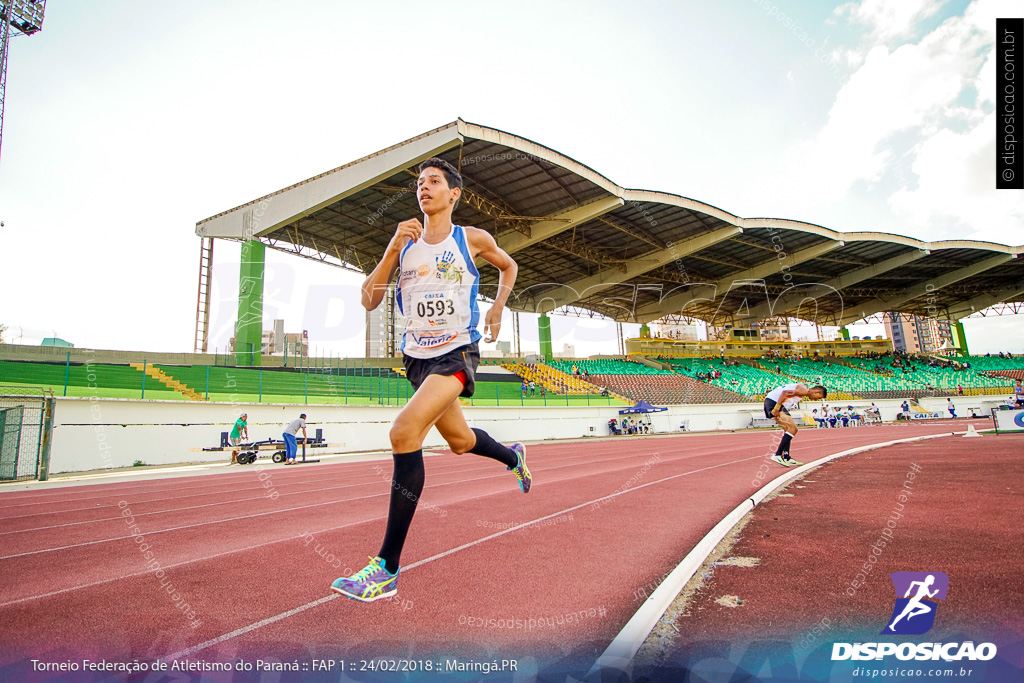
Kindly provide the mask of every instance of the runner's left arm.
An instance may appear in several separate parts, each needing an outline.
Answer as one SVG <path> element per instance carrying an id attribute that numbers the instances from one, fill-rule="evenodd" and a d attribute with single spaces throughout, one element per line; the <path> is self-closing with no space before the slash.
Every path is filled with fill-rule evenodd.
<path id="1" fill-rule="evenodd" d="M 466 228 L 467 236 L 475 258 L 481 258 L 500 270 L 498 288 L 494 301 L 485 317 L 485 341 L 489 343 L 497 340 L 501 325 L 501 317 L 503 309 L 513 289 L 519 268 L 516 263 L 505 251 L 499 247 L 493 237 L 485 231 L 475 228 Z"/>

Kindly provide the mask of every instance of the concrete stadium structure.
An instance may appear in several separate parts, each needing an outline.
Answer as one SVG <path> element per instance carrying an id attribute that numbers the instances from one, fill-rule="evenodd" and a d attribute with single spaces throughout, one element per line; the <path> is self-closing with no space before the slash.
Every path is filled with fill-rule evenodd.
<path id="1" fill-rule="evenodd" d="M 929 242 L 878 232 L 840 232 L 809 223 L 775 218 L 743 218 L 699 201 L 671 193 L 623 188 L 594 170 L 554 150 L 521 137 L 460 120 L 196 223 L 196 234 L 203 239 L 197 318 L 196 352 L 205 351 L 213 238 L 244 242 L 237 339 L 259 348 L 264 252 L 268 247 L 360 272 L 372 270 L 400 220 L 419 214 L 415 193 L 416 165 L 438 155 L 460 168 L 466 183 L 455 220 L 489 230 L 520 265 L 516 291 L 508 303 L 511 310 L 538 313 L 543 356 L 552 355 L 548 313 L 559 310 L 590 311 L 621 322 L 647 323 L 669 315 L 681 315 L 714 324 L 746 325 L 763 318 L 786 316 L 841 327 L 883 312 L 942 317 L 955 321 L 998 303 L 1024 302 L 1024 264 L 1019 257 L 1024 247 L 965 240 Z M 495 292 L 496 273 L 483 271 L 481 295 Z M 956 325 L 960 344 L 964 343 L 962 325 Z"/>

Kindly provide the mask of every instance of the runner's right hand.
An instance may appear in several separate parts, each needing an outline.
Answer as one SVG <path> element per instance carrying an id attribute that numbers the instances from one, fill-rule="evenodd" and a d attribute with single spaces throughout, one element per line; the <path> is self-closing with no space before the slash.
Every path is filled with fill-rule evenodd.
<path id="1" fill-rule="evenodd" d="M 412 218 L 399 223 L 388 249 L 397 253 L 405 247 L 409 240 L 416 241 L 421 237 L 423 229 L 421 221 L 416 218 Z"/>

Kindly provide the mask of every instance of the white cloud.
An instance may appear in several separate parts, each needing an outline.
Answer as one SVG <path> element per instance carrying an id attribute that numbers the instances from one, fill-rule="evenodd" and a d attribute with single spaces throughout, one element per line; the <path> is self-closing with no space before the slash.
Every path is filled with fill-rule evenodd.
<path id="1" fill-rule="evenodd" d="M 965 133 L 958 134 L 946 129 L 919 144 L 912 169 L 919 179 L 916 189 L 902 188 L 889 197 L 892 208 L 913 223 L 909 226 L 914 232 L 927 233 L 931 225 L 940 223 L 967 226 L 970 234 L 965 234 L 961 226 L 959 237 L 1017 245 L 1024 243 L 1021 227 L 1024 223 L 1024 204 L 1016 191 L 995 191 L 995 162 L 994 115 L 990 114 Z M 941 235 L 926 235 L 933 238 Z"/>
<path id="2" fill-rule="evenodd" d="M 816 136 L 791 150 L 782 161 L 781 181 L 811 202 L 819 204 L 838 201 L 858 182 L 874 183 L 880 180 L 892 158 L 892 151 L 885 143 L 893 134 L 922 126 L 930 119 L 937 119 L 961 93 L 967 76 L 978 68 L 962 58 L 963 35 L 953 44 L 932 34 L 920 44 L 902 46 L 893 51 L 884 46 L 877 46 L 868 53 L 864 63 L 838 92 L 826 123 Z M 773 194 L 785 190 L 777 187 L 771 190 Z"/>
<path id="3" fill-rule="evenodd" d="M 972 86 L 978 95 L 974 107 L 948 108 L 946 116 L 965 125 L 967 129 L 959 133 L 945 127 L 923 140 L 916 147 L 912 170 L 917 177 L 916 187 L 901 187 L 890 196 L 889 204 L 896 212 L 910 221 L 908 230 L 925 234 L 936 224 L 954 225 L 968 228 L 969 234 L 960 236 L 1015 245 L 1024 243 L 1020 227 L 1024 222 L 1024 204 L 1016 192 L 995 190 L 995 122 L 992 110 L 995 87 L 994 51 L 988 53 L 983 64 L 964 82 L 964 86 Z M 959 22 L 963 30 L 977 37 L 964 44 L 967 49 L 977 49 L 979 43 L 987 47 L 994 43 L 995 17 L 1009 15 L 1008 3 L 984 2 L 973 3 Z"/>
<path id="4" fill-rule="evenodd" d="M 1023 204 L 1009 193 L 994 195 L 994 122 L 991 117 L 995 69 L 988 57 L 994 38 L 994 18 L 1009 9 L 1004 3 L 980 1 L 971 5 L 963 16 L 951 17 L 917 41 L 894 47 L 878 44 L 866 51 L 863 63 L 836 95 L 824 126 L 812 137 L 790 150 L 778 164 L 777 181 L 764 183 L 757 192 L 769 208 L 781 208 L 775 215 L 795 215 L 784 207 L 799 206 L 803 215 L 832 215 L 850 198 L 854 187 L 863 187 L 896 214 L 888 224 L 861 227 L 911 234 L 926 239 L 941 239 L 954 235 L 999 241 L 1013 240 L 1006 228 L 1020 219 Z M 867 1 L 845 10 L 855 16 L 882 17 L 878 4 Z M 913 13 L 899 15 L 923 18 L 938 9 L 936 3 L 918 2 Z"/>
<path id="5" fill-rule="evenodd" d="M 906 38 L 913 34 L 921 21 L 933 15 L 945 4 L 946 0 L 863 0 L 859 2 L 853 2 L 842 5 L 834 11 L 837 16 L 848 16 L 852 22 L 862 24 L 869 28 L 871 41 L 878 43 L 900 38 Z"/>

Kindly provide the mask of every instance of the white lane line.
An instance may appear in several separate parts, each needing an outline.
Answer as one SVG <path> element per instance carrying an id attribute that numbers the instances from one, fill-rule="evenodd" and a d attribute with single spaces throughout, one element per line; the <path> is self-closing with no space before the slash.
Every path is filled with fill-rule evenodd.
<path id="1" fill-rule="evenodd" d="M 406 572 L 419 567 L 502 536 L 536 524 L 540 522 L 644 488 L 694 474 L 755 459 L 763 459 L 764 455 L 756 455 L 677 474 L 620 491 L 564 509 L 489 535 L 407 565 L 400 570 Z M 283 620 L 342 596 L 334 594 L 234 630 L 162 658 L 163 662 L 184 658 L 213 646 L 263 627 Z"/>
<path id="2" fill-rule="evenodd" d="M 0 608 L 33 600 L 40 599 L 102 584 L 143 575 L 157 571 L 155 569 L 131 573 L 94 582 L 71 587 L 47 593 L 30 596 L 6 602 L 0 604 Z M 284 538 L 268 541 L 245 547 L 181 561 L 161 568 L 168 569 L 240 552 L 246 551 L 294 539 L 296 537 L 290 535 Z M 368 519 L 327 528 L 301 534 L 300 538 L 310 534 L 316 535 L 375 521 L 386 519 L 382 515 Z M 459 499 L 445 505 L 455 505 L 509 492 L 503 491 L 492 491 L 475 496 Z M 669 459 L 664 462 L 678 462 L 689 457 L 685 456 L 679 458 Z M 422 563 L 422 562 L 407 566 L 407 569 Z M 533 522 L 520 525 L 527 526 Z"/>
<path id="3" fill-rule="evenodd" d="M 243 503 L 263 499 L 265 495 L 197 505 L 138 513 L 133 516 L 138 517 L 159 514 L 168 514 L 182 511 L 214 506 Z M 430 475 L 467 474 L 494 469 L 484 461 L 476 457 L 474 461 L 480 460 L 480 465 L 467 467 L 459 463 L 443 466 L 447 469 L 431 468 Z M 123 519 L 121 515 L 110 518 L 104 518 L 0 532 L 0 536 L 44 530 Z M 378 484 L 383 480 L 378 476 L 372 474 L 373 478 L 365 482 L 345 484 L 338 486 L 281 493 L 281 497 L 289 495 L 305 495 L 317 492 L 361 486 Z M 546 460 L 544 465 L 550 465 L 555 462 L 561 462 L 566 464 L 546 467 L 543 471 L 548 471 L 572 464 L 581 456 L 574 456 L 570 458 Z M 237 491 L 263 491 L 259 486 L 225 491 L 217 491 L 199 495 L 220 495 Z M 133 502 L 132 505 L 145 505 L 166 500 L 176 500 L 186 496 L 176 496 L 170 498 Z M 36 516 L 44 514 L 64 514 L 77 511 L 94 510 L 96 508 L 80 508 L 73 510 L 63 510 L 52 513 L 35 513 L 27 516 Z M 617 458 L 605 458 L 601 463 L 610 463 L 619 460 L 628 460 L 640 456 L 630 455 Z M 323 477 L 301 481 L 300 484 L 323 482 Z M 0 518 L 0 524 L 11 519 L 16 519 L 21 517 Z M 284 482 L 294 487 L 295 482 Z M 372 476 L 368 473 L 359 476 Z M 284 486 L 278 483 L 278 487 Z M 590 457 L 588 453 L 585 457 Z"/>
<path id="4" fill-rule="evenodd" d="M 32 600 L 41 599 L 103 584 L 153 573 L 159 569 L 166 570 L 223 556 L 247 551 L 291 540 L 299 540 L 303 536 L 289 535 L 287 537 L 196 558 L 192 558 L 168 565 L 113 577 L 90 583 L 70 587 L 42 594 L 35 595 L 0 603 L 0 608 L 27 602 Z M 344 524 L 310 533 L 314 535 L 380 520 L 381 516 Z"/>
<path id="5" fill-rule="evenodd" d="M 171 489 L 151 489 L 144 491 L 129 491 L 133 495 L 178 491 L 176 495 L 166 498 L 159 498 L 137 501 L 141 504 L 145 504 L 191 497 L 221 495 L 253 490 L 252 486 L 242 488 L 222 489 L 225 483 L 220 483 L 183 490 Z M 485 460 L 474 455 L 467 461 L 482 463 L 477 466 L 467 466 L 465 461 L 454 462 L 431 466 L 430 475 L 465 474 L 489 469 Z M 291 486 L 322 482 L 324 478 L 323 473 L 318 476 L 300 479 L 297 475 L 283 478 L 281 470 L 274 470 L 275 482 L 279 482 L 278 489 L 285 485 Z M 51 514 L 62 514 L 80 511 L 95 510 L 95 506 L 46 512 L 36 512 L 25 515 L 19 515 L 7 517 L 0 516 L 0 524 L 14 519 Z M 590 452 L 578 455 L 548 457 L 544 461 L 545 465 L 560 463 L 569 463 L 584 457 L 594 457 Z M 380 480 L 378 476 L 370 472 L 361 472 L 355 473 L 347 472 L 342 476 L 347 479 L 372 476 L 368 483 Z M 104 495 L 83 497 L 76 500 L 81 501 L 98 499 L 109 500 L 112 495 L 119 495 L 112 489 Z M 379 465 L 380 460 L 351 463 L 352 466 L 363 465 Z M 613 462 L 617 460 L 627 460 L 633 456 L 624 456 L 619 458 L 606 458 L 601 462 Z M 34 503 L 27 503 L 22 505 L 51 505 L 54 501 L 42 501 Z M 198 492 L 199 487 L 205 489 L 213 487 L 219 490 L 204 492 Z M 0 536 L 6 533 L 19 533 L 15 532 L 0 532 Z M 240 475 L 246 471 L 236 470 Z M 452 456 L 459 459 L 463 456 Z M 7 506 L 8 509 L 18 506 Z"/>
<path id="6" fill-rule="evenodd" d="M 145 535 L 152 536 L 157 534 L 231 522 L 329 505 L 343 504 L 348 502 L 390 495 L 390 489 L 386 492 L 382 493 L 330 501 L 230 518 L 219 520 L 214 520 L 147 532 Z M 10 559 L 118 541 L 126 537 L 122 535 L 115 537 L 84 542 L 59 547 L 47 548 L 8 555 L 0 556 L 0 560 Z M 458 480 L 431 485 L 425 488 L 430 489 L 457 484 L 490 479 L 497 479 L 509 476 L 503 473 L 491 475 Z M 567 464 L 542 469 L 537 471 L 545 472 L 572 467 L 579 467 L 578 463 L 573 462 Z M 675 461 L 704 456 L 698 455 L 688 455 L 670 459 Z M 621 457 L 616 460 L 629 460 L 644 456 L 640 454 Z M 616 470 L 609 470 L 594 473 L 586 476 L 597 476 L 610 473 Z"/>

